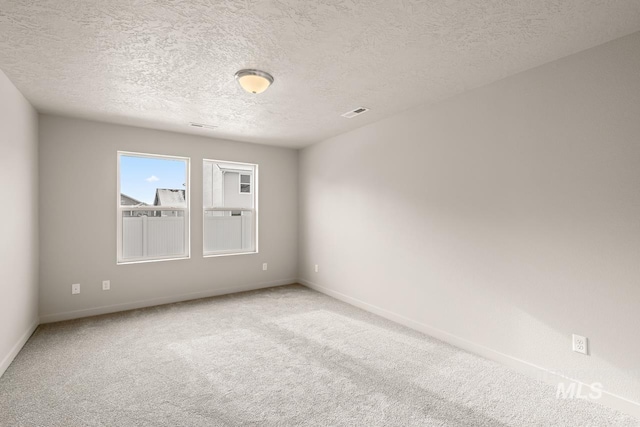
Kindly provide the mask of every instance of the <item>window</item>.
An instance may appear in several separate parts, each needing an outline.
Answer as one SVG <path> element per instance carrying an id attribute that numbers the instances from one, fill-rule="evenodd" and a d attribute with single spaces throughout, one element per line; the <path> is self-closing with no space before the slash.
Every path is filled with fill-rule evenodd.
<path id="1" fill-rule="evenodd" d="M 239 185 L 239 191 L 240 193 L 251 194 L 251 176 L 253 175 L 247 174 L 242 174 L 241 172 L 240 176 Z"/>
<path id="2" fill-rule="evenodd" d="M 203 250 L 204 256 L 214 256 L 253 253 L 258 253 L 258 241 L 257 237 L 258 223 L 257 198 L 257 183 L 258 165 L 214 160 L 204 160 L 203 165 Z"/>
<path id="3" fill-rule="evenodd" d="M 118 190 L 117 225 L 117 264 L 160 260 L 189 258 L 189 158 L 125 152 L 118 152 Z"/>

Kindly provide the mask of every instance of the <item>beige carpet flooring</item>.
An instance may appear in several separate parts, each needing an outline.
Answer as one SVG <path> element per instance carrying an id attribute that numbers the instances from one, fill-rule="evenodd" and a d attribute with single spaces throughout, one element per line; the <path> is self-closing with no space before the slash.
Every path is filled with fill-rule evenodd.
<path id="1" fill-rule="evenodd" d="M 562 400 L 555 397 L 555 387 L 532 380 L 499 365 L 300 286 L 294 285 L 40 326 L 0 380 L 0 426 L 104 426 L 115 427 L 140 426 L 518 426 L 625 426 L 640 425 L 636 419 L 584 400 Z"/>

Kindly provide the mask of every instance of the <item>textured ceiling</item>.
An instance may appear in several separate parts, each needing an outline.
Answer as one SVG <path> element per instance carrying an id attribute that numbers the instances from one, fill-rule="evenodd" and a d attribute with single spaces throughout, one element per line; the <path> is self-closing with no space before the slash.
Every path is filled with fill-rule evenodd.
<path id="1" fill-rule="evenodd" d="M 294 147 L 304 146 L 420 104 L 430 103 L 544 63 L 640 30 L 640 0 L 380 0 L 274 0 L 262 1 L 240 0 L 0 0 L 0 67 L 39 111 L 246 141 Z M 259 96 L 243 93 L 234 80 L 234 73 L 241 68 L 259 68 L 274 74 L 275 84 Z M 339 115 L 360 106 L 370 107 L 372 111 L 351 120 Z M 220 126 L 214 131 L 187 128 L 187 122 L 201 122 Z"/>

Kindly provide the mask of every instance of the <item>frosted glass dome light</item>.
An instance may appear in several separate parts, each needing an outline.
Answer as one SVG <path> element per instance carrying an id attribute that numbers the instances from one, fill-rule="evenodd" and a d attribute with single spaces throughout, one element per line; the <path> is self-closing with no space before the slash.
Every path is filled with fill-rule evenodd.
<path id="1" fill-rule="evenodd" d="M 263 71 L 252 69 L 239 70 L 235 75 L 235 77 L 241 87 L 246 91 L 250 93 L 257 94 L 261 93 L 268 89 L 271 84 L 273 83 L 274 79 L 271 75 Z"/>

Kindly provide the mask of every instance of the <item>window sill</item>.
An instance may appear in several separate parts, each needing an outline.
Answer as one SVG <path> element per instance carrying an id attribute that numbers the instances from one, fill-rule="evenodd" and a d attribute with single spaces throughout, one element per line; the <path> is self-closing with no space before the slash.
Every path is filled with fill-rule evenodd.
<path id="1" fill-rule="evenodd" d="M 140 260 L 122 261 L 118 261 L 117 264 L 118 265 L 139 264 L 146 263 L 162 262 L 166 261 L 187 260 L 191 258 L 190 256 L 186 256 L 182 257 L 169 258 L 153 259 L 144 259 Z"/>
<path id="2" fill-rule="evenodd" d="M 241 252 L 223 253 L 207 254 L 203 255 L 203 258 L 207 258 L 224 257 L 228 256 L 247 255 L 254 255 L 259 253 L 258 249 L 257 251 L 245 252 Z"/>

